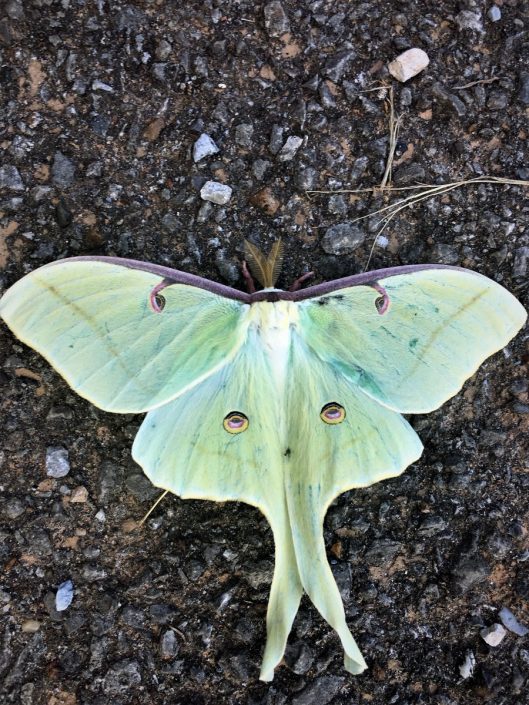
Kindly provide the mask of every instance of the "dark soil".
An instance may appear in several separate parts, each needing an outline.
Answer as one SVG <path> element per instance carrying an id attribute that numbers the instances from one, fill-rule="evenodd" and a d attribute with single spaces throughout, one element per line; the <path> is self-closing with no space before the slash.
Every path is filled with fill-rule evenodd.
<path id="1" fill-rule="evenodd" d="M 329 510 L 324 534 L 351 626 L 370 668 L 358 678 L 344 672 L 339 640 L 306 599 L 296 619 L 286 657 L 271 685 L 258 681 L 273 556 L 273 540 L 264 517 L 246 505 L 165 499 L 142 530 L 135 525 L 158 495 L 129 456 L 140 418 L 106 414 L 76 396 L 39 356 L 21 344 L 2 326 L 1 352 L 1 602 L 0 702 L 30 705 L 372 704 L 526 704 L 529 672 L 529 638 L 509 631 L 498 647 L 488 647 L 479 630 L 500 621 L 499 610 L 507 606 L 522 623 L 529 624 L 528 467 L 529 404 L 527 331 L 487 362 L 457 397 L 433 414 L 411 419 L 426 446 L 423 458 L 399 478 L 341 496 Z M 0 272 L 5 288 L 33 268 L 61 257 L 85 254 L 125 256 L 169 265 L 242 288 L 239 265 L 244 237 L 266 248 L 283 236 L 287 255 L 280 286 L 311 268 L 319 281 L 363 270 L 376 232 L 376 217 L 342 228 L 345 247 L 327 229 L 379 208 L 385 201 L 365 194 L 307 196 L 306 189 L 360 188 L 380 184 L 388 153 L 388 111 L 379 83 L 394 86 L 396 112 L 404 115 L 395 157 L 393 183 L 441 182 L 487 174 L 529 179 L 529 6 L 522 0 L 496 0 L 500 18 L 492 22 L 489 2 L 299 0 L 268 3 L 230 0 L 184 1 L 4 0 L 0 9 L 1 171 Z M 527 189 L 480 184 L 423 203 L 393 220 L 374 250 L 371 268 L 421 262 L 439 262 L 470 267 L 500 282 L 527 304 L 529 248 Z M 387 62 L 412 45 L 425 49 L 431 60 L 426 70 L 404 85 L 387 75 Z M 227 183 L 234 191 L 226 206 L 201 201 L 200 189 L 207 179 Z M 70 473 L 58 479 L 46 476 L 47 448 L 67 448 Z M 194 163 L 192 146 L 203 132 L 215 141 L 219 152 Z M 75 596 L 68 610 L 55 611 L 56 588 L 71 579 Z M 474 674 L 463 680 L 459 671 L 469 651 L 476 657 Z M 290 136 L 304 139 L 297 151 L 279 152 Z"/>

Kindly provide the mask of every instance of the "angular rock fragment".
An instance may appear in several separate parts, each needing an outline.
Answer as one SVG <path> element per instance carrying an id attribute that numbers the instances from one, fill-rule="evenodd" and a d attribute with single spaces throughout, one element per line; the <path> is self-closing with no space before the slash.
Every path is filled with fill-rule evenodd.
<path id="1" fill-rule="evenodd" d="M 425 51 L 419 48 L 413 48 L 404 52 L 388 65 L 388 69 L 391 75 L 399 81 L 403 83 L 415 76 L 426 68 L 429 63 L 429 58 Z"/>

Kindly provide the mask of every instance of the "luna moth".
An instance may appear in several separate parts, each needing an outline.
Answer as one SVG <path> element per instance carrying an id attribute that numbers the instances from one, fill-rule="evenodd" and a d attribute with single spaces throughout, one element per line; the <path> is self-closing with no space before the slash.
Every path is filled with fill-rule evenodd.
<path id="1" fill-rule="evenodd" d="M 340 493 L 397 476 L 423 453 L 420 439 L 402 414 L 430 413 L 456 394 L 485 358 L 504 347 L 523 325 L 527 313 L 506 289 L 484 276 L 461 268 L 428 264 L 397 267 L 364 273 L 292 291 L 275 289 L 278 257 L 269 259 L 252 249 L 254 267 L 265 289 L 248 293 L 174 269 L 133 260 L 99 256 L 77 257 L 54 262 L 30 273 L 9 289 L 0 301 L 0 314 L 16 336 L 43 355 L 76 392 L 107 412 L 147 414 L 134 441 L 131 454 L 154 484 L 185 499 L 238 500 L 259 508 L 271 525 L 275 544 L 275 564 L 266 619 L 267 634 L 260 679 L 270 681 L 285 649 L 287 638 L 304 592 L 341 638 L 346 671 L 358 675 L 367 665 L 346 623 L 342 600 L 326 557 L 322 526 L 328 506 Z"/>

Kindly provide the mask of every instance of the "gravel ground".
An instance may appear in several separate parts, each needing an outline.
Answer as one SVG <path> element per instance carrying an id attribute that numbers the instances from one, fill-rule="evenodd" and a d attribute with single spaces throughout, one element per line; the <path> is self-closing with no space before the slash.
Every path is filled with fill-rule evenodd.
<path id="1" fill-rule="evenodd" d="M 247 505 L 165 499 L 142 530 L 136 524 L 158 494 L 130 458 L 130 445 L 142 418 L 105 414 L 76 396 L 40 357 L 15 340 L 3 326 L 0 339 L 1 481 L 1 703 L 28 705 L 186 704 L 317 705 L 522 704 L 528 701 L 529 641 L 520 625 L 529 624 L 528 519 L 529 350 L 526 332 L 488 362 L 456 398 L 432 415 L 411 418 L 425 445 L 424 457 L 399 478 L 341 496 L 328 511 L 324 535 L 350 623 L 370 667 L 360 678 L 343 671 L 340 641 L 305 598 L 301 605 L 284 662 L 271 685 L 258 681 L 274 543 L 264 518 Z M 132 257 L 169 265 L 242 288 L 239 264 L 245 236 L 265 248 L 282 235 L 288 252 L 281 285 L 311 268 L 319 281 L 363 270 L 374 238 L 377 218 L 350 223 L 385 202 L 368 194 L 307 196 L 306 189 L 360 188 L 380 184 L 388 156 L 388 109 L 380 84 L 393 85 L 396 112 L 403 115 L 395 156 L 393 183 L 441 182 L 489 174 L 529 180 L 529 7 L 523 0 L 440 0 L 347 2 L 343 0 L 222 1 L 4 0 L 0 9 L 1 158 L 0 163 L 0 276 L 5 287 L 37 266 L 60 257 L 92 253 Z M 480 184 L 425 202 L 395 218 L 374 250 L 372 268 L 425 261 L 470 266 L 501 283 L 528 303 L 529 239 L 527 189 Z M 405 85 L 390 77 L 386 64 L 410 46 L 426 50 L 431 64 Z M 499 646 L 488 646 L 480 632 L 488 626 L 500 638 L 502 620 L 509 628 Z M 207 188 L 215 202 L 203 200 L 200 190 L 208 180 L 231 188 Z"/>

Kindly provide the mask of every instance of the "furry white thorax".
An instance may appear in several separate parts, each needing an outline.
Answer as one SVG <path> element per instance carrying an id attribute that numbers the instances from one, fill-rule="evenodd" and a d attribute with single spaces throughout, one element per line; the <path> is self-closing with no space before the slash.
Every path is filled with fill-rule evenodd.
<path id="1" fill-rule="evenodd" d="M 250 328 L 254 328 L 269 359 L 272 376 L 281 391 L 285 388 L 287 370 L 290 352 L 292 328 L 297 327 L 299 322 L 299 312 L 296 302 L 282 300 L 277 302 L 258 302 L 251 304 L 249 313 L 250 317 Z"/>

